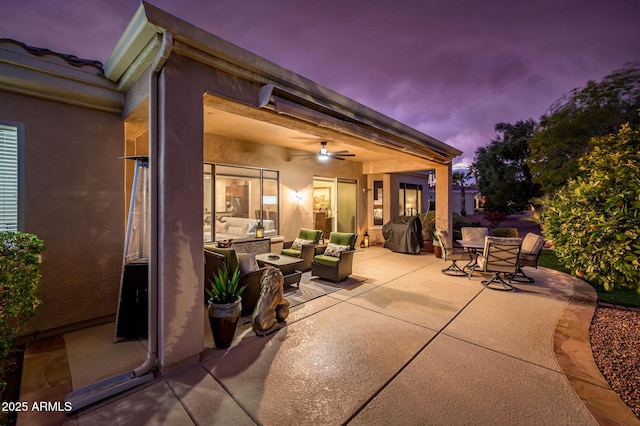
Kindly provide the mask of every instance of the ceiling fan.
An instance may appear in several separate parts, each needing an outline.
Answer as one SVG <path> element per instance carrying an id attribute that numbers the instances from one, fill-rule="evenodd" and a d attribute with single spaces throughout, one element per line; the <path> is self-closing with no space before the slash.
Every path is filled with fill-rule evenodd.
<path id="1" fill-rule="evenodd" d="M 329 152 L 326 147 L 327 143 L 326 141 L 320 142 L 321 147 L 320 151 L 316 154 L 293 154 L 293 156 L 304 156 L 311 157 L 316 156 L 320 160 L 325 161 L 331 159 L 344 160 L 343 156 L 344 157 L 354 157 L 355 155 L 345 150 L 333 152 Z"/>

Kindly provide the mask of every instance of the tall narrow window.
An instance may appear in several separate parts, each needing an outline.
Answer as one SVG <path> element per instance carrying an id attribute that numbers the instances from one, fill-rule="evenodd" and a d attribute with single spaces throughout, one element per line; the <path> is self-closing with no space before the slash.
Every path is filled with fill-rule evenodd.
<path id="1" fill-rule="evenodd" d="M 0 124 L 0 231 L 18 231 L 19 202 L 18 193 L 18 127 L 10 125 Z"/>

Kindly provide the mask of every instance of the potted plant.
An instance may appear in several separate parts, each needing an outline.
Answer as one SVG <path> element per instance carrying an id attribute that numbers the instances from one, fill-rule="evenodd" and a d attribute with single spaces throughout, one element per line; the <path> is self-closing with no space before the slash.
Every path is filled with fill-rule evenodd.
<path id="1" fill-rule="evenodd" d="M 442 247 L 438 239 L 437 233 L 435 231 L 433 234 L 433 242 L 434 254 L 436 258 L 441 258 L 442 256 Z"/>
<path id="2" fill-rule="evenodd" d="M 208 307 L 208 312 L 209 320 L 214 340 L 215 346 L 219 348 L 226 348 L 230 346 L 233 339 L 241 311 L 241 295 L 246 286 L 239 287 L 240 272 L 238 268 L 230 275 L 226 264 L 223 264 L 210 282 L 210 288 L 206 288 L 206 291 L 209 296 Z"/>
<path id="3" fill-rule="evenodd" d="M 434 253 L 433 237 L 435 230 L 435 211 L 430 211 L 419 215 L 422 226 L 423 251 L 429 253 Z"/>

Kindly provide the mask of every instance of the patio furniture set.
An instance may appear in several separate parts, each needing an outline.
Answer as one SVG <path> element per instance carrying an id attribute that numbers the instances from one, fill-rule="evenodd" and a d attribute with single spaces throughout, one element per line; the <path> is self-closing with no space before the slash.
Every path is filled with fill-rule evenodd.
<path id="1" fill-rule="evenodd" d="M 206 246 L 204 250 L 205 262 L 205 287 L 224 263 L 231 272 L 237 268 L 240 272 L 240 286 L 246 286 L 242 296 L 242 315 L 251 315 L 260 297 L 261 287 L 261 279 L 268 265 L 280 269 L 284 279 L 284 290 L 293 285 L 299 286 L 302 273 L 311 269 L 311 275 L 332 281 L 341 281 L 347 278 L 352 272 L 352 266 L 357 234 L 351 233 L 332 232 L 327 243 L 320 243 L 324 231 L 302 228 L 297 238 L 293 241 L 284 242 L 282 250 L 278 253 L 272 253 L 262 245 L 258 245 L 253 240 L 244 245 L 242 241 L 236 241 L 229 247 Z M 247 247 L 258 247 L 258 252 L 247 252 Z M 205 293 L 205 305 L 207 299 Z"/>
<path id="2" fill-rule="evenodd" d="M 452 263 L 441 272 L 450 275 L 471 277 L 474 272 L 492 273 L 493 275 L 490 279 L 481 281 L 483 285 L 489 288 L 501 290 L 513 290 L 512 281 L 527 283 L 532 283 L 536 281 L 525 274 L 522 268 L 526 266 L 537 268 L 537 263 L 544 244 L 544 237 L 530 232 L 522 239 L 515 237 L 489 236 L 488 228 L 476 227 L 463 227 L 461 231 L 462 239 L 455 242 L 461 247 L 455 247 L 446 230 L 437 230 L 439 240 L 442 245 L 444 260 Z M 457 263 L 459 261 L 467 261 L 466 265 L 461 268 Z"/>

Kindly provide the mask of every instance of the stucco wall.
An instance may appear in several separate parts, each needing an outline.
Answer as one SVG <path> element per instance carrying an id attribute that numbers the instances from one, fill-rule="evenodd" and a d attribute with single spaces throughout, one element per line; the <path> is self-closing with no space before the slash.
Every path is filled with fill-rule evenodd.
<path id="1" fill-rule="evenodd" d="M 123 149 L 123 126 L 118 115 L 51 102 L 0 91 L 0 119 L 23 123 L 25 128 L 25 180 L 24 184 L 25 204 L 25 223 L 22 231 L 33 233 L 45 241 L 46 249 L 42 256 L 40 298 L 43 302 L 25 331 L 42 331 L 114 314 L 116 310 L 121 271 L 124 232 L 123 161 L 118 159 Z"/>

